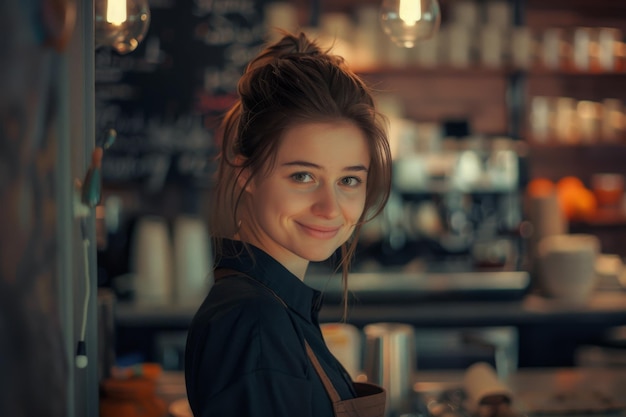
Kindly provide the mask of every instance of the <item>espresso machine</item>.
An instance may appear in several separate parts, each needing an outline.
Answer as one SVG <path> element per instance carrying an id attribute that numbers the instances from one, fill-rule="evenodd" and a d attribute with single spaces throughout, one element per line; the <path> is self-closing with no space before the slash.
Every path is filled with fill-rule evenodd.
<path id="1" fill-rule="evenodd" d="M 450 140 L 443 145 L 443 149 L 433 152 L 403 152 L 401 157 L 395 157 L 393 165 L 393 183 L 392 194 L 381 216 L 365 226 L 361 240 L 363 244 L 362 261 L 377 261 L 388 267 L 401 266 L 418 258 L 431 263 L 445 263 L 449 265 L 463 259 L 472 263 L 471 269 L 483 267 L 513 267 L 516 259 L 520 255 L 516 240 L 522 219 L 522 197 L 520 192 L 523 180 L 524 150 L 519 141 L 506 138 L 481 138 Z"/>
<path id="2" fill-rule="evenodd" d="M 391 284 L 399 289 L 393 296 L 430 299 L 445 298 L 477 298 L 477 293 L 496 299 L 521 298 L 527 290 L 530 280 L 525 264 L 524 238 L 520 234 L 523 222 L 522 204 L 525 158 L 523 143 L 509 138 L 478 138 L 444 140 L 440 149 L 434 152 L 402 152 L 394 158 L 392 193 L 383 213 L 363 227 L 351 272 L 357 275 L 387 276 L 391 278 L 383 282 L 387 295 Z M 374 288 L 364 288 L 369 294 L 381 295 Z M 359 285 L 364 285 L 367 280 L 362 278 Z M 314 275 L 320 267 L 314 266 Z"/>

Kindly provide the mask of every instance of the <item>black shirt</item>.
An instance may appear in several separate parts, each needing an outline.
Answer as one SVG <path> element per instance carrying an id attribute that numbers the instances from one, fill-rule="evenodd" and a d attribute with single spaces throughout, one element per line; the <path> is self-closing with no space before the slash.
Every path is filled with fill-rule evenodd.
<path id="1" fill-rule="evenodd" d="M 308 286 L 266 253 L 251 245 L 252 258 L 240 242 L 225 240 L 225 250 L 237 256 L 222 256 L 217 266 L 243 272 L 216 281 L 194 317 L 189 330 L 185 358 L 185 375 L 188 398 L 195 417 L 224 416 L 320 417 L 333 416 L 332 404 L 305 351 L 304 340 L 308 342 L 342 399 L 355 398 L 351 378 L 325 345 L 318 323 L 318 315 L 321 304 L 321 293 Z"/>

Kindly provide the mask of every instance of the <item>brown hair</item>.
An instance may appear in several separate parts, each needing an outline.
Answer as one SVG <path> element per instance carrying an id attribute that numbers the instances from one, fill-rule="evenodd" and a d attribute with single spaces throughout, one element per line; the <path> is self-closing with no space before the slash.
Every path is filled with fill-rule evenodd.
<path id="1" fill-rule="evenodd" d="M 258 56 L 250 62 L 238 85 L 239 99 L 226 115 L 223 122 L 223 140 L 217 172 L 210 226 L 212 236 L 216 238 L 232 238 L 237 231 L 238 215 L 243 189 L 238 184 L 238 177 L 244 170 L 249 173 L 248 181 L 273 169 L 276 155 L 285 131 L 298 124 L 316 122 L 350 121 L 363 131 L 367 139 L 371 158 L 367 182 L 365 207 L 354 232 L 353 239 L 342 245 L 340 265 L 342 269 L 345 302 L 347 293 L 347 278 L 350 262 L 354 254 L 361 226 L 380 213 L 388 200 L 391 184 L 391 155 L 387 135 L 385 117 L 376 110 L 371 91 L 360 78 L 349 69 L 342 58 L 323 50 L 303 33 L 295 35 L 283 32 L 283 37 L 260 52 Z M 217 256 L 221 248 L 217 245 Z"/>

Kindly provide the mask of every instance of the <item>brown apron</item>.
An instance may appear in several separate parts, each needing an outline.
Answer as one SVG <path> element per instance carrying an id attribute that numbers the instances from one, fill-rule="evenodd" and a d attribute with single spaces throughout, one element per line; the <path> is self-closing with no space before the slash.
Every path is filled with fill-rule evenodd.
<path id="1" fill-rule="evenodd" d="M 385 411 L 386 393 L 383 388 L 377 385 L 368 383 L 352 383 L 357 394 L 356 398 L 345 400 L 341 400 L 337 392 L 329 378 L 322 367 L 309 344 L 305 341 L 307 354 L 322 382 L 333 404 L 334 413 L 335 417 L 385 417 Z"/>

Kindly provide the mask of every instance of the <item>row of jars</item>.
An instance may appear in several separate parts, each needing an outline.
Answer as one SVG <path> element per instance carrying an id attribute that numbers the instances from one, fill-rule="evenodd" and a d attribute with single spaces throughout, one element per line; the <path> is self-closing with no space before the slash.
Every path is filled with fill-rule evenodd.
<path id="1" fill-rule="evenodd" d="M 607 98 L 601 101 L 579 100 L 569 97 L 558 97 L 536 96 L 531 99 L 529 117 L 530 137 L 535 143 L 546 144 L 550 143 L 573 144 L 615 143 L 626 141 L 626 115 L 621 99 Z"/>
<path id="2" fill-rule="evenodd" d="M 464 68 L 469 66 L 533 68 L 538 66 L 553 70 L 598 71 L 618 71 L 625 68 L 626 54 L 622 33 L 618 28 L 604 27 L 547 28 L 535 30 L 527 26 L 515 26 L 509 1 L 493 0 L 482 2 L 463 0 L 450 3 L 451 9 L 436 35 L 430 39 L 418 42 L 414 48 L 407 49 L 395 45 L 382 31 L 380 22 L 379 9 L 371 5 L 361 6 L 352 14 L 337 12 L 322 13 L 317 27 L 299 27 L 296 7 L 288 2 L 269 3 L 265 12 L 265 25 L 270 36 L 279 36 L 273 29 L 278 28 L 293 30 L 302 29 L 329 46 L 357 69 L 367 69 L 379 66 L 397 66 L 416 65 L 428 67 L 447 66 Z"/>

